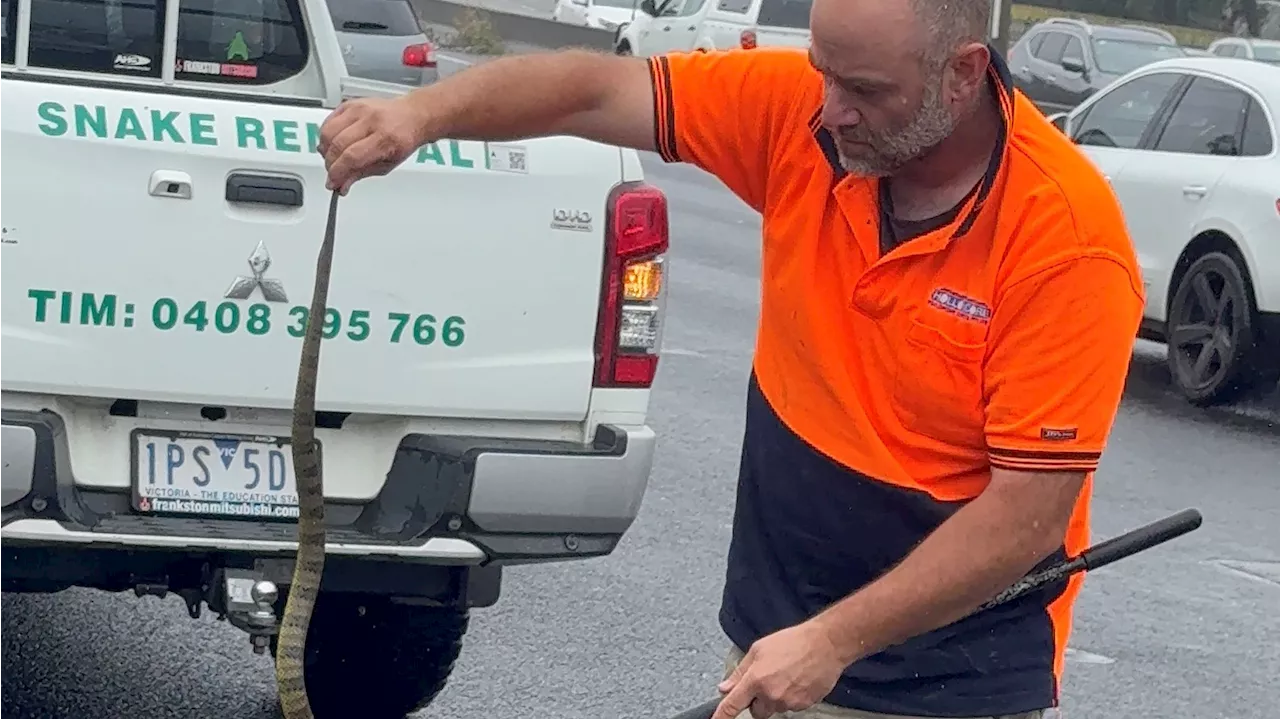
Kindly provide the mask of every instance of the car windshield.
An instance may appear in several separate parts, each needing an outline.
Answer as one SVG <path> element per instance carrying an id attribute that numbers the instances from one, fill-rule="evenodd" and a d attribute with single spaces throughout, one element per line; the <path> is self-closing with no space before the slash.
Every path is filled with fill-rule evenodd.
<path id="1" fill-rule="evenodd" d="M 413 10 L 406 0 L 329 0 L 328 7 L 336 29 L 341 32 L 376 35 L 409 36 L 421 33 L 421 29 Z"/>
<path id="2" fill-rule="evenodd" d="M 625 9 L 632 9 L 638 6 L 639 0 L 593 0 L 593 4 L 598 7 L 620 8 Z"/>
<path id="3" fill-rule="evenodd" d="M 1165 59 L 1186 56 L 1179 46 L 1125 40 L 1105 39 L 1094 39 L 1092 43 L 1098 69 L 1104 73 L 1120 75 L 1150 63 Z"/>
<path id="4" fill-rule="evenodd" d="M 1268 45 L 1254 44 L 1254 55 L 1257 60 L 1273 64 L 1280 64 L 1280 45 Z"/>

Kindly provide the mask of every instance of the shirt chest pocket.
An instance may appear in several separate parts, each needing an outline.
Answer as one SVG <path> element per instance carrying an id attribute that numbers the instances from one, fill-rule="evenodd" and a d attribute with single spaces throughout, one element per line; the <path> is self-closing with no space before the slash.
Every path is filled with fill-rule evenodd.
<path id="1" fill-rule="evenodd" d="M 983 368 L 987 346 L 984 338 L 966 344 L 950 336 L 944 330 L 916 319 L 910 319 L 896 361 L 892 399 L 894 412 L 907 430 L 950 444 L 978 447 L 985 446 L 983 406 Z"/>

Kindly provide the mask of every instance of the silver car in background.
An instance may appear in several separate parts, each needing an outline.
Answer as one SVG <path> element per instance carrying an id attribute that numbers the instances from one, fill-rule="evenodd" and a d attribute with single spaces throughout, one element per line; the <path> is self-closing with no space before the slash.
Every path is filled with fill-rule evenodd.
<path id="1" fill-rule="evenodd" d="M 328 0 L 328 5 L 348 71 L 352 76 L 387 82 L 416 86 L 434 83 L 438 78 L 435 49 L 429 41 L 409 0 Z"/>

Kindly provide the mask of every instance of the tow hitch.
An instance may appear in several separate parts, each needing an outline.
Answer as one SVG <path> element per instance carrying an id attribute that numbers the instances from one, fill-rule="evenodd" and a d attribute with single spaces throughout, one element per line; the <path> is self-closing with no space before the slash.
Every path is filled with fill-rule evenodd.
<path id="1" fill-rule="evenodd" d="M 199 583 L 185 583 L 185 588 L 172 589 L 169 577 L 136 582 L 134 591 L 137 596 L 155 596 L 162 599 L 172 592 L 182 597 L 191 618 L 198 619 L 202 614 L 202 606 L 207 605 L 219 621 L 229 621 L 231 625 L 249 634 L 254 653 L 262 654 L 267 651 L 271 637 L 278 633 L 279 623 L 276 607 L 279 599 L 278 585 L 269 579 L 261 568 L 251 569 L 204 566 Z"/>
<path id="2" fill-rule="evenodd" d="M 254 653 L 261 654 L 266 652 L 271 637 L 277 633 L 279 624 L 275 608 L 279 592 L 276 584 L 249 570 L 221 569 L 214 576 L 221 575 L 217 586 L 221 589 L 223 611 L 219 617 L 228 621 L 234 626 L 249 634 Z"/>

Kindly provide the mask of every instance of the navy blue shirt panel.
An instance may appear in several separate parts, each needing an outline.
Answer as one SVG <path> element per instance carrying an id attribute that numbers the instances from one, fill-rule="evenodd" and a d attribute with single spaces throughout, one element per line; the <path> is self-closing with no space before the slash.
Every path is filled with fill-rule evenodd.
<path id="1" fill-rule="evenodd" d="M 728 638 L 744 650 L 761 637 L 802 622 L 887 572 L 963 504 L 935 500 L 928 494 L 880 482 L 836 463 L 787 429 L 759 389 L 753 376 L 748 387 L 746 420 L 735 514 L 720 619 Z M 1062 582 L 859 661 L 847 669 L 826 703 L 878 713 L 933 717 L 979 717 L 1024 712 L 1056 705 L 1053 628 L 1045 607 L 1066 588 Z M 1062 559 L 1061 552 L 1043 564 Z"/>

